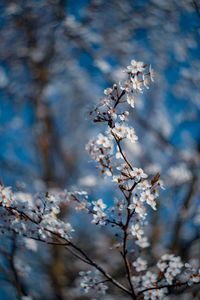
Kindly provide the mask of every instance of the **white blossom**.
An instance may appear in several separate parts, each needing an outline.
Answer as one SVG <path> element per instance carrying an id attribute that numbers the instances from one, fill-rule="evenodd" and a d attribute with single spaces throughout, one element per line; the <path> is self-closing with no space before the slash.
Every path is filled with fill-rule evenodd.
<path id="1" fill-rule="evenodd" d="M 144 180 L 140 181 L 137 185 L 137 189 L 140 190 L 146 190 L 150 188 L 151 188 L 151 186 L 148 181 L 149 180 Z"/>
<path id="2" fill-rule="evenodd" d="M 84 272 L 82 270 L 79 274 L 81 278 L 80 282 L 80 286 L 84 293 L 88 293 L 88 292 L 92 291 L 99 294 L 104 295 L 105 295 L 105 293 L 108 288 L 108 286 L 104 283 L 102 282 L 102 278 L 101 274 L 97 271 L 93 272 L 92 271 L 88 271 Z"/>
<path id="3" fill-rule="evenodd" d="M 166 279 L 169 284 L 172 284 L 172 282 L 175 276 L 181 273 L 181 271 L 184 265 L 182 262 L 180 257 L 179 256 L 175 256 L 172 254 L 164 254 L 160 259 L 157 264 L 158 268 L 163 272 Z"/>
<path id="4" fill-rule="evenodd" d="M 129 66 L 127 66 L 127 72 L 131 72 L 133 74 L 137 74 L 139 72 L 143 72 L 145 67 L 144 68 L 144 63 L 140 61 L 131 60 L 131 65 Z"/>
<path id="5" fill-rule="evenodd" d="M 138 259 L 131 264 L 135 267 L 135 268 L 137 272 L 145 271 L 147 268 L 147 261 L 139 257 L 140 258 L 136 258 Z"/>
<path id="6" fill-rule="evenodd" d="M 142 237 L 138 240 L 136 242 L 137 245 L 142 248 L 146 248 L 150 246 L 149 241 L 148 243 L 147 237 L 144 236 Z"/>
<path id="7" fill-rule="evenodd" d="M 157 280 L 157 275 L 154 273 L 150 271 L 147 271 L 142 277 L 142 286 L 145 288 L 153 287 L 156 284 Z"/>
<path id="8" fill-rule="evenodd" d="M 135 213 L 137 213 L 141 219 L 145 219 L 146 215 L 147 215 L 145 207 L 144 208 L 143 203 L 140 202 L 138 198 L 134 197 L 133 196 L 132 203 L 127 207 L 130 209 L 134 209 L 135 211 Z"/>
<path id="9" fill-rule="evenodd" d="M 134 90 L 139 90 L 137 91 L 142 92 L 143 88 L 143 81 L 139 80 L 137 76 L 133 77 L 135 78 L 131 78 L 132 84 L 133 91 Z"/>
<path id="10" fill-rule="evenodd" d="M 8 187 L 0 186 L 0 204 L 2 204 L 2 206 L 8 207 L 10 206 L 12 202 L 13 194 L 10 187 Z"/>
<path id="11" fill-rule="evenodd" d="M 123 112 L 123 113 L 119 115 L 120 120 L 123 121 L 128 121 L 129 113 L 130 112 L 127 111 Z"/>
<path id="12" fill-rule="evenodd" d="M 127 94 L 127 102 L 133 109 L 135 106 L 135 97 L 133 95 Z"/>
<path id="13" fill-rule="evenodd" d="M 107 207 L 105 203 L 104 203 L 102 199 L 98 199 L 97 201 L 93 201 L 92 204 L 94 205 L 93 210 L 96 211 L 103 210 Z"/>
<path id="14" fill-rule="evenodd" d="M 107 88 L 104 90 L 104 94 L 107 96 L 111 94 L 112 94 L 113 90 L 112 88 Z"/>
<path id="15" fill-rule="evenodd" d="M 135 143 L 138 139 L 137 134 L 136 136 L 134 128 L 129 127 L 128 129 L 127 127 L 127 136 L 126 136 L 129 141 L 133 143 Z"/>
<path id="16" fill-rule="evenodd" d="M 151 190 L 147 190 L 141 193 L 140 201 L 145 202 L 152 207 L 152 209 L 156 210 L 156 204 L 154 195 L 149 191 Z"/>
<path id="17" fill-rule="evenodd" d="M 122 138 L 126 137 L 127 131 L 127 127 L 123 125 L 122 125 L 119 123 L 115 123 L 115 127 L 112 129 L 112 133 L 113 133 L 120 139 L 124 139 Z"/>
<path id="18" fill-rule="evenodd" d="M 144 179 L 148 177 L 141 168 L 133 168 L 133 169 L 130 173 L 131 177 L 135 180 L 135 182 L 141 181 L 139 180 Z"/>
<path id="19" fill-rule="evenodd" d="M 128 92 L 128 93 L 132 91 L 132 84 L 130 80 L 126 80 L 126 82 L 125 80 L 123 84 L 119 83 L 120 88 L 125 91 Z"/>
<path id="20" fill-rule="evenodd" d="M 142 238 L 142 236 L 144 233 L 144 231 L 143 231 L 138 223 L 134 224 L 136 225 L 133 224 L 130 229 L 130 233 L 138 239 Z"/>
<path id="21" fill-rule="evenodd" d="M 100 134 L 98 134 L 96 143 L 98 144 L 96 145 L 101 145 L 105 148 L 112 148 L 112 144 L 108 137 L 104 135 Z"/>
<path id="22" fill-rule="evenodd" d="M 165 297 L 168 291 L 167 288 L 164 288 L 160 289 L 155 289 L 148 291 L 144 292 L 144 300 L 162 300 L 166 299 L 167 300 L 167 298 Z"/>
<path id="23" fill-rule="evenodd" d="M 37 251 L 38 247 L 36 241 L 30 238 L 24 238 L 25 245 L 27 249 L 32 251 L 35 252 Z"/>
<path id="24" fill-rule="evenodd" d="M 96 224 L 105 225 L 105 220 L 106 216 L 107 216 L 105 212 L 98 210 L 97 212 L 93 214 L 93 218 L 92 223 Z"/>

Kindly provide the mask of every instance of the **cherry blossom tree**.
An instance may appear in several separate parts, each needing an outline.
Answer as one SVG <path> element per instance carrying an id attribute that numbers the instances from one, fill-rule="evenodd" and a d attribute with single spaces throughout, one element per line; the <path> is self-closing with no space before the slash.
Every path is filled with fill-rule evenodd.
<path id="1" fill-rule="evenodd" d="M 163 254 L 155 264 L 148 265 L 148 254 L 143 251 L 150 245 L 145 233 L 145 228 L 148 223 L 148 208 L 156 210 L 158 192 L 162 184 L 159 173 L 149 180 L 147 174 L 140 168 L 134 167 L 132 162 L 128 159 L 123 146 L 125 142 L 137 143 L 138 138 L 133 127 L 128 126 L 128 110 L 124 110 L 128 105 L 132 107 L 136 91 L 142 93 L 145 88 L 149 88 L 150 82 L 154 80 L 154 72 L 151 67 L 146 64 L 132 60 L 130 65 L 125 70 L 128 78 L 121 84 L 105 89 L 104 95 L 99 104 L 90 114 L 94 122 L 106 125 L 106 130 L 90 141 L 86 147 L 92 157 L 98 164 L 98 168 L 102 174 L 113 181 L 122 195 L 116 198 L 112 206 L 108 207 L 102 199 L 90 201 L 87 192 L 83 191 L 66 192 L 54 195 L 48 193 L 42 197 L 13 193 L 10 188 L 1 186 L 1 196 L 0 200 L 1 212 L 2 233 L 8 232 L 41 242 L 62 247 L 68 251 L 77 259 L 92 267 L 92 270 L 80 271 L 80 286 L 83 293 L 91 292 L 104 295 L 109 289 L 109 285 L 113 285 L 120 292 L 133 299 L 165 299 L 167 294 L 174 294 L 174 288 L 180 288 L 194 286 L 200 282 L 200 275 L 199 270 L 194 268 L 191 264 L 182 262 L 181 258 L 170 253 Z M 78 211 L 84 211 L 93 217 L 91 223 L 101 226 L 111 226 L 114 236 L 113 250 L 118 252 L 124 266 L 123 283 L 112 275 L 112 264 L 105 267 L 89 256 L 85 250 L 74 241 L 74 229 L 70 222 L 61 220 L 59 216 L 61 205 L 73 206 Z M 15 277 L 17 290 L 22 298 L 31 297 Z"/>
<path id="2" fill-rule="evenodd" d="M 156 204 L 149 190 L 142 190 L 143 204 L 151 203 L 152 208 L 145 212 L 141 206 L 137 207 L 138 213 L 144 213 L 148 226 L 145 227 L 148 238 L 148 258 L 141 257 L 152 266 L 166 253 L 165 249 L 194 266 L 199 264 L 199 169 L 199 36 L 199 2 L 194 0 L 174 1 L 149 0 L 145 1 L 104 1 L 100 0 L 84 1 L 45 0 L 39 1 L 2 1 L 0 7 L 1 13 L 0 82 L 1 101 L 0 110 L 1 115 L 0 126 L 0 165 L 1 169 L 0 178 L 2 186 L 12 186 L 14 194 L 25 202 L 29 199 L 45 203 L 46 193 L 63 195 L 62 189 L 73 190 L 71 186 L 75 185 L 87 190 L 91 206 L 96 212 L 93 218 L 93 224 L 111 208 L 113 199 L 121 206 L 120 189 L 115 189 L 119 179 L 123 183 L 124 177 L 119 178 L 120 170 L 112 175 L 106 166 L 109 162 L 104 158 L 105 167 L 98 162 L 98 168 L 107 176 L 111 175 L 112 180 L 102 179 L 93 170 L 84 149 L 85 142 L 92 134 L 96 137 L 87 146 L 92 158 L 96 160 L 95 150 L 103 146 L 104 154 L 116 156 L 115 169 L 122 158 L 118 146 L 102 129 L 106 122 L 97 122 L 100 127 L 87 120 L 88 111 L 93 111 L 91 118 L 95 119 L 96 98 L 101 97 L 100 111 L 111 97 L 117 97 L 116 92 L 127 91 L 122 97 L 130 107 L 130 111 L 121 111 L 122 104 L 118 105 L 111 113 L 115 126 L 111 132 L 119 139 L 127 160 L 133 168 L 130 172 L 131 177 L 139 181 L 141 176 L 143 181 L 148 178 L 158 180 L 159 173 L 163 182 L 160 199 Z M 62 248 L 55 245 L 39 244 L 28 237 L 21 237 L 14 232 L 9 235 L 5 232 L 2 236 L 1 259 L 0 264 L 5 285 L 1 285 L 0 292 L 10 281 L 19 295 L 35 290 L 34 298 L 77 299 L 81 294 L 74 288 L 78 272 L 85 267 Z M 90 231 L 90 224 L 83 212 L 78 215 L 62 200 L 59 216 L 64 223 L 69 218 L 77 229 L 74 233 L 77 243 L 81 245 L 90 257 L 95 257 L 103 263 L 119 281 L 124 283 L 124 267 L 117 254 L 112 253 L 112 264 L 106 256 L 109 248 L 113 248 L 113 234 L 107 225 L 103 229 Z M 148 75 L 142 83 L 127 76 L 121 69 L 133 56 L 137 60 L 141 59 L 148 63 L 148 70 L 151 74 L 151 65 L 156 69 L 156 75 L 153 87 L 146 93 L 140 93 L 143 88 L 148 89 Z M 143 71 L 143 64 L 133 61 L 127 71 Z M 187 291 L 185 297 L 191 298 L 198 297 L 195 286 Z M 180 291 L 182 300 L 184 287 L 173 290 L 169 297 L 177 297 Z M 109 286 L 108 295 L 114 293 L 113 297 L 123 299 L 113 287 Z M 140 192 L 130 204 L 129 209 L 135 209 Z M 132 233 L 141 235 L 140 227 L 131 227 Z M 129 80 L 136 94 L 129 92 Z M 116 90 L 112 88 L 113 82 L 120 82 Z M 83 201 L 76 210 L 80 210 L 87 204 Z M 101 90 L 109 86 L 103 97 Z M 92 241 L 88 244 L 84 243 L 88 237 Z M 29 258 L 34 253 L 35 257 L 33 261 Z M 98 207 L 103 209 L 100 214 Z M 32 192 L 38 193 L 33 197 Z M 116 225 L 112 230 L 117 231 Z"/>

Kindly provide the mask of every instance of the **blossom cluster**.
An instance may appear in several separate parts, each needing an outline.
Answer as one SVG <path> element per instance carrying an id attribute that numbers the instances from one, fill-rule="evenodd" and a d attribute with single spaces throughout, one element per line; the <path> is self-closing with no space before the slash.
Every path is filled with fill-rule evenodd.
<path id="1" fill-rule="evenodd" d="M 155 74 L 154 70 L 151 68 L 151 64 L 149 67 L 140 61 L 138 62 L 134 60 L 131 60 L 131 65 L 127 66 L 127 67 L 124 71 L 128 74 L 128 78 L 121 87 L 123 89 L 127 91 L 128 93 L 134 90 L 137 91 L 142 92 L 144 87 L 148 89 L 149 87 L 150 81 L 154 81 Z M 133 100 L 129 100 L 132 107 L 134 107 Z M 146 71 L 148 67 L 148 72 Z M 130 95 L 128 94 L 127 98 Z"/>
<path id="2" fill-rule="evenodd" d="M 104 96 L 100 101 L 99 105 L 91 112 L 94 122 L 102 122 L 108 126 L 103 134 L 98 134 L 96 139 L 90 140 L 86 147 L 93 160 L 98 163 L 97 168 L 105 175 L 110 177 L 113 182 L 117 183 L 119 188 L 125 194 L 126 201 L 118 199 L 110 209 L 111 214 L 105 212 L 105 203 L 103 209 L 93 210 L 93 218 L 92 222 L 97 224 L 106 225 L 105 219 L 111 217 L 108 223 L 123 223 L 123 219 L 126 218 L 125 213 L 128 208 L 130 216 L 128 234 L 136 239 L 136 244 L 143 248 L 149 246 L 147 239 L 144 235 L 143 225 L 147 214 L 147 210 L 146 206 L 150 206 L 154 210 L 156 210 L 156 199 L 158 196 L 158 189 L 161 183 L 158 175 L 153 182 L 147 180 L 148 176 L 142 169 L 132 165 L 128 160 L 125 151 L 123 150 L 124 142 L 137 143 L 138 139 L 134 128 L 128 124 L 129 111 L 122 109 L 126 105 L 133 107 L 135 106 L 136 92 L 142 92 L 144 88 L 148 88 L 147 82 L 153 81 L 153 71 L 151 67 L 143 63 L 132 60 L 130 65 L 125 71 L 128 77 L 124 83 L 115 84 L 111 87 L 104 90 Z M 92 213 L 91 209 L 88 210 Z"/>
<path id="3" fill-rule="evenodd" d="M 58 217 L 60 210 L 61 201 L 65 201 L 65 196 L 63 199 L 63 195 L 48 195 L 50 194 L 42 195 L 37 195 L 34 197 L 30 194 L 19 192 L 13 193 L 10 187 L 0 186 L 0 208 L 5 208 L 0 210 L 1 220 L 0 226 L 3 232 L 6 230 L 11 231 L 11 230 L 21 235 L 38 239 L 46 241 L 56 235 L 66 240 L 71 239 L 71 233 L 74 231 L 70 223 L 62 221 Z"/>
<path id="4" fill-rule="evenodd" d="M 181 270 L 184 265 L 182 262 L 180 257 L 179 256 L 175 256 L 172 254 L 166 254 L 162 256 L 158 262 L 157 265 L 161 272 L 164 273 L 164 276 L 166 280 L 171 285 L 175 276 L 181 273 Z"/>
<path id="5" fill-rule="evenodd" d="M 100 273 L 96 271 L 81 271 L 80 273 L 79 271 L 80 279 L 80 286 L 84 293 L 88 293 L 91 289 L 92 291 L 93 292 L 102 295 L 104 295 L 105 294 L 108 287 L 102 280 L 102 277 Z"/>
<path id="6" fill-rule="evenodd" d="M 153 267 L 153 271 L 149 270 L 148 263 L 144 258 L 138 257 L 132 264 L 134 269 L 139 275 L 133 275 L 131 279 L 135 288 L 139 293 L 143 291 L 144 299 L 148 300 L 157 299 L 165 299 L 168 292 L 168 287 L 175 285 L 180 286 L 184 283 L 187 283 L 188 286 L 194 283 L 200 282 L 199 270 L 192 268 L 190 264 L 184 264 L 179 256 L 176 256 L 172 254 L 164 254 L 157 263 L 157 268 Z"/>

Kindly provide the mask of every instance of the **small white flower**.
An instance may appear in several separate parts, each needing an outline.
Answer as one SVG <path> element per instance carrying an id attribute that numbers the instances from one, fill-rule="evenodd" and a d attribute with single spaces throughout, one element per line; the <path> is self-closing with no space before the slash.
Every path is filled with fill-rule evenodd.
<path id="1" fill-rule="evenodd" d="M 137 186 L 138 189 L 141 190 L 146 190 L 150 188 L 151 188 L 151 186 L 148 181 L 149 180 L 143 180 L 139 182 Z"/>
<path id="2" fill-rule="evenodd" d="M 129 128 L 128 126 L 127 131 L 127 139 L 131 141 L 129 142 L 135 143 L 138 139 L 137 134 L 136 136 L 134 128 Z"/>
<path id="3" fill-rule="evenodd" d="M 36 241 L 30 238 L 24 238 L 26 248 L 29 250 L 34 251 L 32 252 L 36 252 L 38 248 L 37 245 Z"/>
<path id="4" fill-rule="evenodd" d="M 168 266 L 167 262 L 163 261 L 159 261 L 157 264 L 157 266 L 160 270 L 161 272 L 165 272 L 164 271 L 167 267 Z"/>
<path id="5" fill-rule="evenodd" d="M 104 90 L 104 94 L 107 96 L 111 94 L 112 94 L 113 90 L 112 88 L 107 88 Z"/>
<path id="6" fill-rule="evenodd" d="M 98 134 L 96 143 L 99 145 L 101 145 L 105 148 L 112 148 L 112 144 L 108 137 L 104 135 L 103 136 L 100 132 L 100 134 Z"/>
<path id="7" fill-rule="evenodd" d="M 10 188 L 8 187 L 0 186 L 0 203 L 2 203 L 2 206 L 7 207 L 11 206 L 11 205 L 13 198 L 13 194 Z"/>
<path id="8" fill-rule="evenodd" d="M 118 159 L 122 159 L 123 158 L 120 152 L 118 151 L 115 156 L 117 160 Z"/>
<path id="9" fill-rule="evenodd" d="M 120 120 L 123 121 L 128 121 L 129 112 L 127 111 L 126 111 L 120 115 L 119 116 Z"/>
<path id="10" fill-rule="evenodd" d="M 106 215 L 103 211 L 98 210 L 94 215 L 93 213 L 93 218 L 92 223 L 103 225 L 105 225 L 105 221 Z"/>
<path id="11" fill-rule="evenodd" d="M 132 86 L 134 90 L 137 90 L 142 93 L 143 83 L 142 81 L 137 78 L 137 76 L 133 77 L 135 78 L 131 78 L 132 84 Z"/>
<path id="12" fill-rule="evenodd" d="M 139 218 L 145 219 L 145 218 L 147 214 L 146 215 L 146 210 L 142 203 L 138 200 L 138 198 L 133 197 L 133 202 L 127 207 L 130 209 L 134 209 L 136 213 L 141 217 Z"/>
<path id="13" fill-rule="evenodd" d="M 137 288 L 139 285 L 141 281 L 141 276 L 132 276 L 131 279 L 132 283 L 136 289 L 137 289 Z"/>
<path id="14" fill-rule="evenodd" d="M 136 224 L 131 226 L 130 231 L 132 235 L 137 237 L 137 239 L 140 239 L 144 233 L 144 232 L 141 228 L 137 222 Z"/>
<path id="15" fill-rule="evenodd" d="M 131 264 L 135 267 L 135 268 L 137 272 L 145 271 L 147 268 L 147 261 L 146 261 L 139 257 L 136 261 Z"/>
<path id="16" fill-rule="evenodd" d="M 103 106 L 108 106 L 110 102 L 111 101 L 107 98 L 104 98 L 100 99 L 100 104 Z"/>
<path id="17" fill-rule="evenodd" d="M 165 297 L 168 291 L 167 288 L 163 288 L 161 289 L 156 289 L 144 292 L 144 300 L 162 300 L 166 299 L 166 300 L 169 298 Z"/>
<path id="18" fill-rule="evenodd" d="M 135 97 L 133 95 L 127 94 L 127 102 L 133 109 L 135 106 Z"/>
<path id="19" fill-rule="evenodd" d="M 141 181 L 140 180 L 148 177 L 141 168 L 133 168 L 133 169 L 130 173 L 131 177 L 135 180 L 135 182 Z"/>
<path id="20" fill-rule="evenodd" d="M 102 199 L 98 199 L 97 201 L 93 201 L 92 204 L 94 205 L 93 210 L 95 211 L 104 210 L 107 206 L 103 201 Z"/>
<path id="21" fill-rule="evenodd" d="M 149 205 L 153 208 L 152 209 L 156 210 L 156 204 L 155 199 L 153 194 L 151 194 L 150 190 L 147 190 L 141 193 L 140 201 L 144 202 L 144 201 Z"/>
<path id="22" fill-rule="evenodd" d="M 149 243 L 147 239 L 148 238 L 144 236 L 142 237 L 138 240 L 136 242 L 137 245 L 142 248 L 146 248 L 149 247 L 150 244 Z"/>
<path id="23" fill-rule="evenodd" d="M 111 177 L 112 175 L 112 174 L 111 170 L 107 169 L 105 169 L 103 173 L 105 176 Z"/>
<path id="24" fill-rule="evenodd" d="M 140 61 L 131 60 L 131 65 L 129 66 L 127 66 L 127 72 L 131 72 L 133 74 L 137 74 L 139 72 L 143 72 L 145 67 L 144 68 L 144 63 Z"/>
<path id="25" fill-rule="evenodd" d="M 127 132 L 127 128 L 124 126 L 118 123 L 115 123 L 115 126 L 112 130 L 113 133 L 120 139 L 124 138 L 125 137 Z"/>
<path id="26" fill-rule="evenodd" d="M 152 286 L 154 286 L 155 282 L 156 284 L 157 279 L 157 275 L 151 272 L 152 271 L 148 271 L 145 273 L 146 274 L 142 276 L 142 284 L 144 288 L 148 288 Z"/>
<path id="27" fill-rule="evenodd" d="M 120 210 L 120 212 L 124 210 L 125 206 L 125 203 L 122 201 L 117 199 L 116 201 L 115 199 L 115 207 L 119 212 Z"/>
<path id="28" fill-rule="evenodd" d="M 163 255 L 159 261 L 158 260 L 157 267 L 162 271 L 160 272 L 164 272 L 165 279 L 166 279 L 169 284 L 171 284 L 176 275 L 180 274 L 181 272 L 181 270 L 184 265 L 182 262 L 180 257 L 179 256 L 175 256 L 171 254 L 167 254 Z"/>
<path id="29" fill-rule="evenodd" d="M 119 85 L 121 90 L 125 90 L 127 92 L 131 92 L 132 88 L 132 85 L 130 80 L 126 80 L 125 82 L 124 80 L 123 86 L 120 82 Z"/>
<path id="30" fill-rule="evenodd" d="M 85 272 L 81 271 L 83 272 L 79 272 L 79 274 L 81 277 L 80 285 L 84 292 L 84 293 L 88 293 L 91 289 L 95 293 L 105 295 L 107 289 L 108 289 L 107 285 L 102 281 L 101 273 L 100 275 L 98 271 L 93 272 L 89 271 Z"/>

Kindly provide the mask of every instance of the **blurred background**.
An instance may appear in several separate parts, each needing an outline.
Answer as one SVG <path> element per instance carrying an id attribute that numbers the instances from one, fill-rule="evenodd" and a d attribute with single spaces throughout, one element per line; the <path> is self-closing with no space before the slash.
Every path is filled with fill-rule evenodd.
<path id="1" fill-rule="evenodd" d="M 113 185 L 100 177 L 84 148 L 91 136 L 98 134 L 100 129 L 91 122 L 88 113 L 103 95 L 103 90 L 123 78 L 122 70 L 129 64 L 131 59 L 139 60 L 152 65 L 156 72 L 155 83 L 143 94 L 138 96 L 136 107 L 130 114 L 130 121 L 139 136 L 139 144 L 127 147 L 126 151 L 137 167 L 142 167 L 150 176 L 160 172 L 165 188 L 161 193 L 159 201 L 159 210 L 152 216 L 149 228 L 149 237 L 152 243 L 151 256 L 152 262 L 165 247 L 195 264 L 199 263 L 199 238 L 200 210 L 199 198 L 200 134 L 200 101 L 199 97 L 200 73 L 200 2 L 196 0 L 122 0 L 76 0 L 33 0 L 23 1 L 1 0 L 0 5 L 0 177 L 1 183 L 23 193 L 70 189 L 77 186 L 88 190 L 92 197 L 102 197 L 109 203 L 114 197 Z M 2 238 L 0 253 L 0 293 L 1 299 L 22 299 L 15 280 L 18 280 L 25 295 L 31 295 L 32 299 L 93 299 L 77 295 L 75 276 L 81 266 L 60 249 L 39 244 L 40 250 L 34 253 L 36 259 L 31 258 L 38 245 L 28 240 L 11 236 Z M 109 232 L 98 232 L 98 237 L 90 246 L 85 242 L 90 233 L 82 229 L 77 239 L 92 253 L 100 259 L 105 250 L 112 242 Z M 199 296 L 192 291 L 186 294 L 186 299 L 194 299 Z M 89 222 L 82 216 L 75 218 L 74 223 Z M 120 266 L 115 266 L 116 274 L 122 276 Z M 63 211 L 63 218 L 70 217 L 70 211 Z M 101 299 L 118 299 L 117 293 L 115 298 L 98 298 Z M 119 260 L 113 256 L 114 265 Z M 105 265 L 107 258 L 103 255 Z"/>

